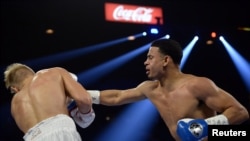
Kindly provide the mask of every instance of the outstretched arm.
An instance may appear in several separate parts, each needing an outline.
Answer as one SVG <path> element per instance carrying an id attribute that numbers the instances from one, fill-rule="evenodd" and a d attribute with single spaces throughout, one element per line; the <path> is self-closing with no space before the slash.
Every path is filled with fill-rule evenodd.
<path id="1" fill-rule="evenodd" d="M 145 85 L 144 81 L 143 83 L 134 88 L 123 90 L 112 89 L 108 90 L 101 90 L 103 91 L 95 90 L 88 90 L 92 98 L 94 104 L 101 104 L 109 106 L 120 105 L 130 103 L 144 99 L 146 99 L 146 97 L 144 93 L 147 89 L 144 89 L 149 85 Z"/>
<path id="2" fill-rule="evenodd" d="M 140 100 L 147 98 L 135 88 L 131 88 L 133 89 L 119 90 L 114 90 L 116 89 L 108 90 L 104 90 L 100 91 L 96 90 L 88 90 L 92 98 L 93 102 L 93 103 L 97 104 L 101 104 L 105 105 L 110 106 L 120 105 L 134 102 Z"/>

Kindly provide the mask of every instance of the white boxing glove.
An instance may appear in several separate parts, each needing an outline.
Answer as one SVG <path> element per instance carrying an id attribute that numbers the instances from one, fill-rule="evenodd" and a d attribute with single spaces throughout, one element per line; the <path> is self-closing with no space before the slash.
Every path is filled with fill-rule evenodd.
<path id="1" fill-rule="evenodd" d="M 92 107 L 91 109 L 88 113 L 84 114 L 80 112 L 78 108 L 77 107 L 75 108 L 74 109 L 70 111 L 70 114 L 76 123 L 78 125 L 82 128 L 86 128 L 94 121 L 95 117 L 95 113 Z"/>

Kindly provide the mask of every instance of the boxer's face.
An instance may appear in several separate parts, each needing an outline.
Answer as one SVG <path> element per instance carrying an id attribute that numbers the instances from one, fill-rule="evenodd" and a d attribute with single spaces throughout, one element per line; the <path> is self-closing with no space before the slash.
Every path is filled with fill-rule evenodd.
<path id="1" fill-rule="evenodd" d="M 163 73 L 163 68 L 165 64 L 164 64 L 165 62 L 164 55 L 159 52 L 159 48 L 157 47 L 150 47 L 149 51 L 148 52 L 146 61 L 144 63 L 146 71 L 146 73 L 148 77 L 148 78 L 152 79 L 156 79 L 160 77 Z"/>

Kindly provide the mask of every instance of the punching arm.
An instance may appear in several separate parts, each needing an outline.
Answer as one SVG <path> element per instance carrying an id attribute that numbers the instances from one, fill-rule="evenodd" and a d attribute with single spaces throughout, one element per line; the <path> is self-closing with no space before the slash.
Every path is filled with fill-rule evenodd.
<path id="1" fill-rule="evenodd" d="M 92 99 L 92 102 L 95 104 L 100 104 L 100 91 L 98 90 L 87 90 L 87 92 L 91 95 Z"/>

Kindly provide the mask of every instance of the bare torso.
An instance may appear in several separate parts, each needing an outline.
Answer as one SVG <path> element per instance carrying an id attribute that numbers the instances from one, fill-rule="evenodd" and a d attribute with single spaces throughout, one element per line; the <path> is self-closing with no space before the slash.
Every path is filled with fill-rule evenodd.
<path id="1" fill-rule="evenodd" d="M 153 81 L 149 82 L 146 87 L 150 88 L 150 90 L 147 90 L 146 96 L 150 99 L 153 104 L 155 105 L 173 137 L 177 140 L 176 129 L 178 120 L 184 118 L 204 118 L 209 117 L 215 115 L 215 112 L 210 109 L 201 101 L 196 98 L 190 91 L 189 83 L 190 83 L 189 79 L 193 79 L 192 76 L 187 75 L 187 76 L 178 80 L 177 83 L 172 83 L 175 84 L 168 88 L 164 87 L 164 88 L 160 86 L 159 82 L 155 82 Z"/>
<path id="2" fill-rule="evenodd" d="M 66 103 L 66 96 L 61 76 L 57 72 L 52 70 L 48 71 L 49 70 L 44 70 L 39 72 L 32 78 L 28 78 L 26 85 L 17 93 L 15 95 L 12 100 L 11 111 L 16 123 L 21 130 L 25 133 L 32 127 L 41 121 L 50 117 L 60 114 L 64 114 L 68 115 Z"/>

